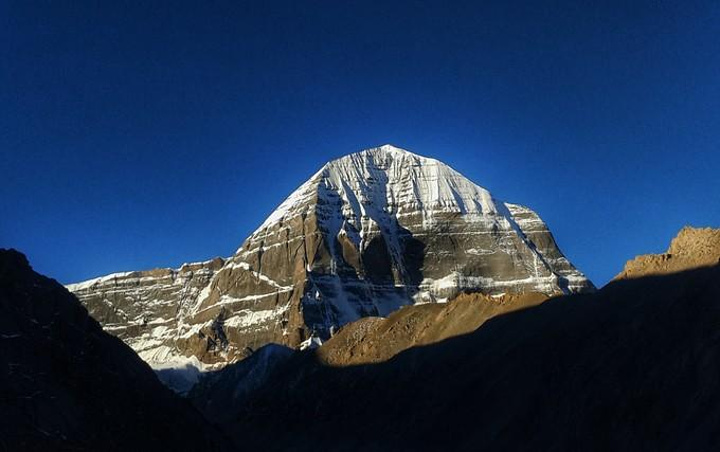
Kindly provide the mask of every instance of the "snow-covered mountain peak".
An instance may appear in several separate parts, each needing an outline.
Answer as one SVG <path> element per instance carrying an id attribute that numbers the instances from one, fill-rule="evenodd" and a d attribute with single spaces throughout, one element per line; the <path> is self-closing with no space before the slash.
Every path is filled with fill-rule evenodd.
<path id="1" fill-rule="evenodd" d="M 447 301 L 460 292 L 477 291 L 487 294 L 538 292 L 549 294 L 589 290 L 593 285 L 564 258 L 543 220 L 529 208 L 503 202 L 444 163 L 388 144 L 347 155 L 324 165 L 285 200 L 219 269 L 216 265 L 150 277 L 128 274 L 73 286 L 78 296 L 104 316 L 105 325 L 114 329 L 148 361 L 164 365 L 192 358 L 209 365 L 237 360 L 268 342 L 299 347 L 329 338 L 339 327 L 365 316 L 385 316 L 406 304 Z M 106 299 L 119 308 L 109 310 Z"/>
<path id="2" fill-rule="evenodd" d="M 379 166 L 386 166 L 396 162 L 397 165 L 402 163 L 418 165 L 439 164 L 437 160 L 421 156 L 403 148 L 398 147 L 391 144 L 386 144 L 381 146 L 366 149 L 341 157 L 330 162 L 325 166 L 331 166 L 344 163 L 364 161 L 371 162 Z"/>
<path id="3" fill-rule="evenodd" d="M 322 178 L 327 188 L 338 193 L 345 202 L 351 205 L 355 211 L 360 210 L 356 204 L 365 205 L 372 204 L 375 209 L 396 213 L 404 209 L 428 212 L 444 211 L 464 214 L 496 214 L 498 210 L 490 193 L 447 165 L 437 160 L 420 156 L 391 145 L 385 145 L 378 148 L 373 148 L 332 161 L 324 167 Z"/>
<path id="4" fill-rule="evenodd" d="M 286 221 L 303 213 L 314 197 L 328 195 L 328 190 L 340 195 L 348 206 L 351 206 L 357 215 L 364 215 L 364 209 L 360 209 L 360 205 L 375 204 L 382 210 L 394 205 L 397 199 L 424 198 L 415 200 L 413 204 L 426 205 L 437 205 L 434 195 L 442 190 L 427 190 L 427 181 L 438 181 L 442 175 L 463 176 L 437 160 L 420 156 L 409 151 L 389 144 L 380 146 L 359 151 L 328 162 L 284 200 L 268 217 L 252 235 L 262 235 L 263 230 L 281 221 Z M 425 183 L 418 181 L 424 179 Z"/>
<path id="5" fill-rule="evenodd" d="M 421 159 L 432 160 L 414 153 L 406 149 L 398 147 L 394 145 L 390 144 L 385 144 L 378 147 L 371 148 L 365 149 L 356 153 L 357 154 L 391 155 L 397 157 L 416 158 Z"/>
<path id="6" fill-rule="evenodd" d="M 399 215 L 412 211 L 423 212 L 425 220 L 432 222 L 434 215 L 439 212 L 460 214 L 467 218 L 480 215 L 495 215 L 504 210 L 486 189 L 474 183 L 449 166 L 435 159 L 424 157 L 390 144 L 363 150 L 328 162 L 308 180 L 292 193 L 265 221 L 253 234 L 262 234 L 263 230 L 281 221 L 286 221 L 303 213 L 316 197 L 326 202 L 328 197 L 335 198 L 339 196 L 342 201 L 344 211 L 354 218 L 369 217 L 376 219 L 372 212 L 381 212 Z"/>

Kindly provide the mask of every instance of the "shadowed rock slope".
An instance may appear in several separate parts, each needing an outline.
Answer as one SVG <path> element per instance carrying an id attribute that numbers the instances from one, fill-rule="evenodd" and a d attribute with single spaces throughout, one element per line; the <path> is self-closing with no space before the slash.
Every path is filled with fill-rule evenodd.
<path id="1" fill-rule="evenodd" d="M 539 293 L 518 294 L 495 297 L 475 293 L 460 295 L 450 302 L 442 304 L 426 304 L 402 307 L 385 318 L 379 317 L 364 318 L 347 325 L 315 351 L 318 361 L 327 366 L 344 366 L 383 362 L 411 347 L 436 343 L 448 338 L 472 332 L 489 319 L 500 314 L 534 306 L 547 300 L 547 296 Z M 228 366 L 219 371 L 204 374 L 188 396 L 203 414 L 212 422 L 222 424 L 232 421 L 235 416 L 248 409 L 254 398 L 254 392 L 263 386 L 266 380 L 276 373 L 298 363 L 292 349 L 275 344 L 270 344 L 261 348 L 245 360 Z"/>
<path id="2" fill-rule="evenodd" d="M 104 451 L 152 450 L 213 451 L 226 450 L 230 447 L 221 434 L 207 423 L 193 407 L 173 394 L 159 382 L 148 365 L 120 340 L 104 332 L 98 323 L 92 319 L 74 296 L 58 283 L 34 272 L 23 255 L 13 250 L 0 250 L 0 389 L 0 451 L 41 450 Z"/>
<path id="3" fill-rule="evenodd" d="M 223 426 L 241 444 L 283 450 L 483 450 L 716 450 L 720 443 L 720 277 L 720 267 L 714 266 L 673 274 L 615 281 L 594 294 L 557 297 L 534 307 L 492 318 L 472 333 L 427 346 L 411 348 L 382 363 L 344 367 L 329 366 L 322 350 L 296 354 L 277 366 L 255 390 L 235 406 L 229 397 L 223 409 L 233 411 L 232 420 L 223 419 Z M 242 378 L 234 384 L 242 387 Z"/>

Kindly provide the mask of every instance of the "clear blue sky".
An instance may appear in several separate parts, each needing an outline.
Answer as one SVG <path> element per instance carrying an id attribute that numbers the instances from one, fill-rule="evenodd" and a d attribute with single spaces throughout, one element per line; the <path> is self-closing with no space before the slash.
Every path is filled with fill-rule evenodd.
<path id="1" fill-rule="evenodd" d="M 66 283 L 116 271 L 169 266 L 231 253 L 293 189 L 329 160 L 363 148 L 390 143 L 445 161 L 499 198 L 528 205 L 545 218 L 566 255 L 600 286 L 620 270 L 626 260 L 637 254 L 663 251 L 683 224 L 720 226 L 720 3 L 716 1 L 494 2 L 310 1 L 148 2 L 21 1 L 0 1 L 0 247 L 14 247 L 26 253 L 36 269 Z"/>

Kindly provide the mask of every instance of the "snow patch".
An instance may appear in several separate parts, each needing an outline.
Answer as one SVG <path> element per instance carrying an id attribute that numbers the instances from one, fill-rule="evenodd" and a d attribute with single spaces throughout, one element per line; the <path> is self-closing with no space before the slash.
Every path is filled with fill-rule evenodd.
<path id="1" fill-rule="evenodd" d="M 300 344 L 299 348 L 300 350 L 315 349 L 321 346 L 323 342 L 320 338 L 315 336 L 311 336 Z"/>
<path id="2" fill-rule="evenodd" d="M 183 395 L 187 393 L 199 380 L 203 372 L 214 370 L 217 366 L 207 365 L 198 360 L 195 356 L 188 357 L 180 355 L 176 349 L 166 346 L 162 346 L 148 352 L 142 352 L 138 355 L 151 366 L 162 383 L 177 393 Z"/>

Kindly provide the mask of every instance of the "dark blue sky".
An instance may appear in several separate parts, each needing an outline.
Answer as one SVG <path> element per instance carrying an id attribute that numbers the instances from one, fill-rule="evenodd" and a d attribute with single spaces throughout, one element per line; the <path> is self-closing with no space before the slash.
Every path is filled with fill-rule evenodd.
<path id="1" fill-rule="evenodd" d="M 0 247 L 16 247 L 27 254 L 36 269 L 66 283 L 116 271 L 169 266 L 231 253 L 290 192 L 330 159 L 387 142 L 446 162 L 502 199 L 531 206 L 547 221 L 566 255 L 598 284 L 604 284 L 635 254 L 664 251 L 673 235 L 685 224 L 720 226 L 720 2 L 539 2 L 387 2 L 358 1 L 218 2 L 24 1 L 0 1 Z"/>

